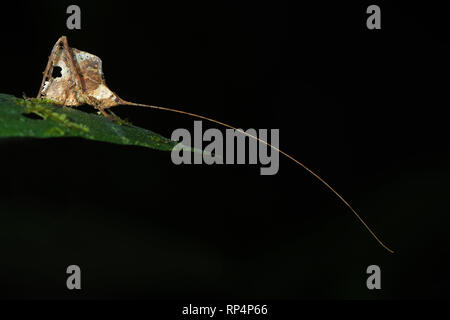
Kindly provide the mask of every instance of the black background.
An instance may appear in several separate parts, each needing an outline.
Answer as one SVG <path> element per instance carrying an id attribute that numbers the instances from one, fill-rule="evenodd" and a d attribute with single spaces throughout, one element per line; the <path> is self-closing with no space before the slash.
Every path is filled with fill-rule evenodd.
<path id="1" fill-rule="evenodd" d="M 36 96 L 50 50 L 60 35 L 68 36 L 69 45 L 101 57 L 108 86 L 126 100 L 181 109 L 205 115 L 242 128 L 280 128 L 280 147 L 320 174 L 354 206 L 373 229 L 397 253 L 391 254 L 378 245 L 351 213 L 329 190 L 291 161 L 281 157 L 277 176 L 259 176 L 259 165 L 174 166 L 167 152 L 74 139 L 32 140 L 9 139 L 0 141 L 0 296 L 7 298 L 90 298 L 363 299 L 438 298 L 449 297 L 448 262 L 449 180 L 447 125 L 449 59 L 450 55 L 446 9 L 437 3 L 379 3 L 382 13 L 382 30 L 366 29 L 366 8 L 373 2 L 320 2 L 296 4 L 278 1 L 270 3 L 200 2 L 15 1 L 7 5 L 2 2 L 1 37 L 1 93 Z M 172 113 L 123 106 L 113 111 L 137 125 L 169 137 L 175 128 L 193 128 L 193 119 Z M 370 291 L 366 288 L 366 268 L 373 263 L 382 267 L 382 290 Z M 66 268 L 73 263 L 82 268 L 82 291 L 66 290 Z M 72 3 L 81 6 L 82 30 L 66 30 L 66 7 Z M 81 109 L 92 113 L 90 106 Z M 214 125 L 203 123 L 205 129 Z"/>

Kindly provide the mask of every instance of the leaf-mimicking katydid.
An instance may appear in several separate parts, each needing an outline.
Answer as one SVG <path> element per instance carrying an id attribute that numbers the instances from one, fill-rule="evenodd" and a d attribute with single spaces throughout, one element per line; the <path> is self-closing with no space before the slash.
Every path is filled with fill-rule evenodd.
<path id="1" fill-rule="evenodd" d="M 69 47 L 66 36 L 61 36 L 54 46 L 49 57 L 37 98 L 44 97 L 58 104 L 69 106 L 79 106 L 85 104 L 91 105 L 107 118 L 112 119 L 116 117 L 108 108 L 120 105 L 132 105 L 174 112 L 209 121 L 222 126 L 233 129 L 242 133 L 265 144 L 283 155 L 302 167 L 322 183 L 340 199 L 353 213 L 380 245 L 393 254 L 394 251 L 387 247 L 375 234 L 360 216 L 342 196 L 322 178 L 302 163 L 295 158 L 265 141 L 242 130 L 222 122 L 200 115 L 180 110 L 170 108 L 134 103 L 123 100 L 115 93 L 108 88 L 106 84 L 102 69 L 102 63 L 101 59 L 94 55 L 74 48 Z M 61 77 L 54 78 L 52 75 L 54 67 L 61 67 Z"/>

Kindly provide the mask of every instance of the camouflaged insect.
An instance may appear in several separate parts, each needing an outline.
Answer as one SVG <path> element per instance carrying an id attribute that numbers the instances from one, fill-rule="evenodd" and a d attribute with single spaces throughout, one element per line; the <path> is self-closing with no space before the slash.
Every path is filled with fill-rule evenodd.
<path id="1" fill-rule="evenodd" d="M 121 98 L 107 87 L 102 68 L 102 62 L 100 58 L 90 53 L 69 47 L 66 36 L 61 36 L 52 49 L 37 98 L 44 97 L 58 104 L 76 107 L 84 104 L 88 104 L 95 107 L 104 115 L 108 117 L 111 116 L 103 110 L 108 108 L 122 104 L 132 104 Z M 61 67 L 61 77 L 52 77 L 54 67 Z"/>

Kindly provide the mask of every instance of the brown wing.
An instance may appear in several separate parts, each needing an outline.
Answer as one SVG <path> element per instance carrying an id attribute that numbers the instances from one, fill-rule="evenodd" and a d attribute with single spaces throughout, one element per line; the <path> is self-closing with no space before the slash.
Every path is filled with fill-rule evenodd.
<path id="1" fill-rule="evenodd" d="M 48 80 L 44 82 L 43 88 L 41 92 L 43 96 L 56 102 L 69 106 L 78 106 L 85 103 L 98 107 L 107 108 L 120 104 L 121 99 L 106 86 L 102 69 L 102 62 L 100 58 L 92 54 L 73 48 L 69 48 L 72 59 L 68 56 L 64 47 L 57 45 L 52 53 L 54 54 L 52 67 L 61 67 L 61 77 L 54 78 L 49 74 Z M 81 84 L 81 88 L 77 85 L 76 76 L 72 74 L 74 69 L 80 77 Z M 71 68 L 72 60 L 75 68 Z"/>

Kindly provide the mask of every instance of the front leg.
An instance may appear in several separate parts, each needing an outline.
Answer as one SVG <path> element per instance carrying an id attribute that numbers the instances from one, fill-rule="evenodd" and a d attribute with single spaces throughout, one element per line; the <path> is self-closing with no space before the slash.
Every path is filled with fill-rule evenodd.
<path id="1" fill-rule="evenodd" d="M 56 57 L 56 54 L 59 48 L 59 46 L 61 38 L 55 43 L 55 44 L 53 48 L 52 49 L 47 65 L 43 73 L 43 77 L 40 88 L 38 93 L 37 98 L 40 98 L 42 94 L 43 87 L 47 79 L 51 80 L 53 69 L 53 64 Z"/>
<path id="2" fill-rule="evenodd" d="M 66 64 L 70 67 L 70 74 L 78 90 L 84 95 L 84 90 L 79 72 L 78 71 L 75 64 L 66 36 L 63 36 L 58 39 L 53 48 L 46 67 L 43 77 L 37 98 L 41 97 L 44 84 L 47 79 L 52 80 L 52 74 L 55 61 L 58 51 L 62 48 Z"/>
<path id="3" fill-rule="evenodd" d="M 84 89 L 82 83 L 80 75 L 77 69 L 67 40 L 66 36 L 62 36 L 58 41 L 62 42 L 64 51 L 67 58 L 67 60 L 70 70 L 71 75 L 74 79 L 76 85 L 84 94 Z"/>

